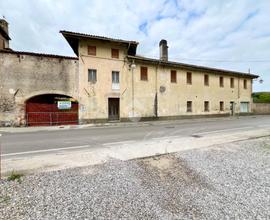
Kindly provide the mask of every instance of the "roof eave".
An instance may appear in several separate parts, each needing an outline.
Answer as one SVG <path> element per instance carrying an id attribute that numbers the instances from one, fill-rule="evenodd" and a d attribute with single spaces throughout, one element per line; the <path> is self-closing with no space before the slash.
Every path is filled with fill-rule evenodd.
<path id="1" fill-rule="evenodd" d="M 11 39 L 8 34 L 7 32 L 6 34 L 6 31 L 0 27 L 0 33 L 2 33 L 2 36 L 7 40 L 11 40 Z"/>
<path id="2" fill-rule="evenodd" d="M 185 69 L 199 71 L 197 70 L 202 70 L 208 72 L 216 73 L 218 72 L 223 74 L 237 76 L 241 76 L 254 79 L 259 77 L 258 75 L 240 72 L 228 70 L 214 68 L 208 67 L 200 66 L 189 64 L 188 64 L 173 62 L 168 61 L 168 62 L 150 58 L 147 58 L 135 56 L 128 56 L 128 58 L 143 61 L 141 62 L 146 62 L 160 65 L 171 66 L 180 68 Z"/>
<path id="3" fill-rule="evenodd" d="M 79 39 L 70 37 L 61 31 L 60 32 L 67 41 L 75 54 L 78 56 L 79 56 L 78 49 L 79 43 Z"/>
<path id="4" fill-rule="evenodd" d="M 76 55 L 78 56 L 79 53 L 78 52 L 79 39 L 93 39 L 97 40 L 106 41 L 114 43 L 119 43 L 127 45 L 130 50 L 130 55 L 136 55 L 136 52 L 137 46 L 139 43 L 135 41 L 127 41 L 118 39 L 114 39 L 105 37 L 90 35 L 80 33 L 65 31 L 66 30 L 61 30 L 60 32 L 65 38 L 66 39 Z"/>

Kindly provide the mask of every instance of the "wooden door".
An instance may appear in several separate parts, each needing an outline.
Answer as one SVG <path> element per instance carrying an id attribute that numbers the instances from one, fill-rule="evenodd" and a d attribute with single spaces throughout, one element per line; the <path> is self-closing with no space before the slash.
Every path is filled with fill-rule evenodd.
<path id="1" fill-rule="evenodd" d="M 119 120 L 119 98 L 109 98 L 108 101 L 108 106 L 109 120 Z"/>

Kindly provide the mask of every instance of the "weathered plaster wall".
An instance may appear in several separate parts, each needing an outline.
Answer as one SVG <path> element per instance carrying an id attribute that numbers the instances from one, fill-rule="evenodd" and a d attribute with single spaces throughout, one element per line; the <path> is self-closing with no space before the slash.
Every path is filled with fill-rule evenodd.
<path id="1" fill-rule="evenodd" d="M 120 109 L 122 109 L 124 105 L 126 96 L 125 91 L 127 87 L 126 78 L 126 67 L 124 61 L 126 54 L 126 48 L 121 44 L 102 43 L 98 41 L 89 41 L 85 40 L 80 42 L 79 51 L 79 58 L 80 62 L 79 66 L 80 98 L 80 116 L 81 122 L 89 122 L 95 120 L 108 120 L 108 98 L 113 97 L 120 98 Z M 120 90 L 112 90 L 112 71 L 120 71 Z M 97 69 L 97 82 L 93 83 L 88 81 L 88 69 Z M 88 55 L 87 49 L 88 45 L 96 46 L 96 56 Z M 119 59 L 111 58 L 111 48 L 119 49 Z M 122 110 L 120 110 L 120 117 L 122 117 Z"/>
<path id="2" fill-rule="evenodd" d="M 7 46 L 5 44 L 6 40 L 0 33 L 0 49 L 3 49 Z"/>
<path id="3" fill-rule="evenodd" d="M 47 57 L 43 56 L 23 55 L 11 53 L 4 53 L 0 52 L 0 120 L 2 124 L 13 125 L 23 125 L 25 116 L 25 101 L 33 96 L 43 94 L 61 94 L 71 96 L 79 101 L 79 115 L 80 123 L 85 123 L 100 120 L 108 120 L 108 98 L 116 97 L 120 99 L 120 119 L 126 119 L 132 117 L 140 117 L 151 118 L 156 117 L 156 109 L 159 117 L 191 116 L 198 115 L 230 114 L 230 101 L 236 102 L 235 112 L 238 113 L 240 108 L 240 102 L 251 102 L 252 81 L 247 79 L 247 89 L 243 89 L 243 79 L 235 77 L 234 88 L 230 89 L 230 76 L 224 76 L 224 88 L 219 87 L 219 74 L 192 71 L 192 85 L 186 84 L 186 74 L 187 70 L 177 69 L 177 83 L 171 83 L 170 74 L 171 68 L 152 64 L 135 61 L 136 67 L 133 71 L 130 67 L 132 60 L 126 60 L 127 50 L 126 45 L 115 43 L 106 43 L 95 40 L 81 40 L 79 46 L 79 60 L 73 59 Z M 120 89 L 115 91 L 112 87 L 112 71 L 120 71 Z M 97 69 L 97 82 L 94 83 L 88 82 L 88 69 Z M 140 66 L 148 66 L 148 80 L 143 82 L 140 78 Z M 97 47 L 96 56 L 91 56 L 87 54 L 87 45 L 93 45 Z M 120 55 L 119 59 L 111 58 L 111 48 L 119 48 Z M 132 74 L 134 77 L 134 116 L 132 112 Z M 193 101 L 193 111 L 190 113 L 186 111 L 186 101 Z M 204 112 L 204 101 L 209 101 L 210 107 L 209 112 Z M 209 74 L 209 86 L 204 86 L 204 74 Z M 219 112 L 219 102 L 223 100 L 225 111 Z M 161 86 L 167 89 L 163 92 L 159 91 Z"/>
<path id="4" fill-rule="evenodd" d="M 136 69 L 134 70 L 135 88 L 134 100 L 135 104 L 135 109 L 138 109 L 141 117 L 155 117 L 155 94 L 157 94 L 157 109 L 159 118 L 160 117 L 204 115 L 223 114 L 230 114 L 230 103 L 231 101 L 235 102 L 235 113 L 239 113 L 240 109 L 240 102 L 251 102 L 252 82 L 251 80 L 247 78 L 247 89 L 244 89 L 243 84 L 244 79 L 234 76 L 234 88 L 230 88 L 230 79 L 232 76 L 227 76 L 218 74 L 200 72 L 192 71 L 192 83 L 190 86 L 186 81 L 186 73 L 189 70 L 178 69 L 148 64 L 136 61 Z M 148 67 L 148 81 L 140 81 L 140 66 L 144 66 Z M 177 82 L 172 84 L 170 72 L 172 69 L 177 71 Z M 204 86 L 204 74 L 209 75 L 209 86 Z M 187 101 L 192 101 L 192 112 L 187 112 Z M 204 111 L 204 101 L 209 101 L 209 112 Z M 220 87 L 219 82 L 219 76 L 223 76 L 224 80 L 224 87 Z M 220 111 L 220 102 L 224 101 L 224 111 Z M 129 80 L 125 81 L 131 83 L 131 73 L 127 73 Z M 161 92 L 159 87 L 164 87 L 165 91 Z M 128 115 L 124 111 L 121 115 Z M 251 104 L 250 107 L 249 111 L 251 111 Z M 126 86 L 129 88 L 132 86 Z"/>
<path id="5" fill-rule="evenodd" d="M 218 74 L 192 71 L 192 84 L 187 84 L 186 76 L 187 70 L 177 69 L 177 83 L 171 83 L 170 74 L 171 69 L 162 67 L 158 68 L 158 88 L 163 85 L 167 90 L 163 93 L 158 92 L 158 100 L 159 106 L 158 110 L 159 116 L 188 115 L 198 115 L 221 114 L 226 114 L 230 113 L 230 103 L 231 101 L 235 102 L 235 113 L 239 112 L 240 102 L 251 102 L 251 89 L 252 85 L 250 79 L 247 79 L 247 89 L 243 89 L 243 79 L 240 79 L 234 76 L 234 88 L 230 88 L 230 80 L 231 76 L 226 76 Z M 192 101 L 192 112 L 186 112 L 187 105 L 187 101 Z M 209 86 L 204 86 L 204 76 L 205 74 L 209 76 Z M 209 101 L 209 112 L 204 112 L 204 102 Z M 224 80 L 224 87 L 220 87 L 219 80 L 220 75 Z M 220 112 L 220 102 L 224 101 L 224 111 Z"/>
<path id="6" fill-rule="evenodd" d="M 177 74 L 177 83 L 171 83 L 170 72 L 172 68 L 155 65 L 139 61 L 135 61 L 136 67 L 133 71 L 130 67 L 132 61 L 125 59 L 126 52 L 126 48 L 119 44 L 111 43 L 101 43 L 98 41 L 85 41 L 80 42 L 79 50 L 80 52 L 80 81 L 80 115 L 81 121 L 108 120 L 108 98 L 113 97 L 120 97 L 120 118 L 124 119 L 132 117 L 142 117 L 151 118 L 156 117 L 155 111 L 157 107 L 157 113 L 159 117 L 189 116 L 202 115 L 230 114 L 230 102 L 235 102 L 235 113 L 239 113 L 240 109 L 240 102 L 251 102 L 252 81 L 247 78 L 247 90 L 243 86 L 243 79 L 236 76 L 227 76 L 220 74 L 192 71 L 192 85 L 186 84 L 186 74 L 187 70 L 176 68 Z M 120 71 L 120 90 L 112 90 L 112 71 Z M 97 69 L 97 82 L 94 83 L 88 82 L 88 69 Z M 140 67 L 145 65 L 148 69 L 148 80 L 143 82 L 140 78 Z M 88 56 L 87 51 L 87 45 L 95 45 L 97 52 L 96 56 Z M 111 59 L 111 48 L 117 48 L 121 51 L 119 59 Z M 134 78 L 134 115 L 132 109 L 132 71 Z M 204 86 L 204 74 L 209 75 L 209 86 Z M 187 112 L 187 101 L 192 101 L 192 112 Z M 204 101 L 209 101 L 209 112 L 204 112 Z M 219 80 L 220 75 L 224 77 L 224 87 L 220 87 Z M 234 88 L 230 88 L 230 78 L 234 77 Z M 220 111 L 220 102 L 224 101 L 224 111 Z M 165 92 L 160 92 L 160 86 L 165 87 Z M 249 111 L 251 111 L 251 104 L 250 107 Z"/>
<path id="7" fill-rule="evenodd" d="M 77 77 L 78 69 L 78 60 L 74 59 L 59 58 L 42 56 L 26 55 L 0 52 L 0 119 L 1 125 L 12 125 L 17 126 L 24 125 L 25 121 L 25 101 L 34 96 L 42 94 L 59 94 L 68 95 L 77 99 L 78 97 L 78 81 Z"/>

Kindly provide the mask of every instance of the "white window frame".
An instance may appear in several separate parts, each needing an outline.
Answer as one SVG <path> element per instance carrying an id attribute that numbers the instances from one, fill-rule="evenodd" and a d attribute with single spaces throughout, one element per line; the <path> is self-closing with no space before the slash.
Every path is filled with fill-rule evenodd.
<path id="1" fill-rule="evenodd" d="M 112 90 L 119 90 L 120 88 L 120 72 L 118 71 L 112 71 Z"/>
<path id="2" fill-rule="evenodd" d="M 88 69 L 88 82 L 95 83 L 97 82 L 97 70 L 95 69 Z"/>

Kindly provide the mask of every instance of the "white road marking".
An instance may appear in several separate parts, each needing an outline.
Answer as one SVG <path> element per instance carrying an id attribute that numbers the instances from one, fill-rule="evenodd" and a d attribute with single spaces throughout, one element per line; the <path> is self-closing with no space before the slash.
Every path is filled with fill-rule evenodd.
<path id="1" fill-rule="evenodd" d="M 204 132 L 196 133 L 193 135 L 202 135 L 216 133 L 229 131 L 240 130 L 253 128 L 255 127 L 247 126 L 246 127 L 232 128 L 228 129 L 224 129 L 212 131 Z"/>
<path id="2" fill-rule="evenodd" d="M 104 146 L 117 145 L 124 144 L 133 143 L 137 141 L 131 140 L 127 140 L 129 141 L 124 141 L 114 142 L 110 142 L 102 144 Z"/>
<path id="3" fill-rule="evenodd" d="M 36 153 L 50 152 L 57 151 L 72 149 L 78 149 L 87 148 L 91 146 L 89 145 L 82 145 L 80 146 L 67 147 L 61 148 L 56 148 L 43 150 L 27 151 L 14 153 L 2 154 L 2 156 L 11 156 L 22 155 Z"/>

